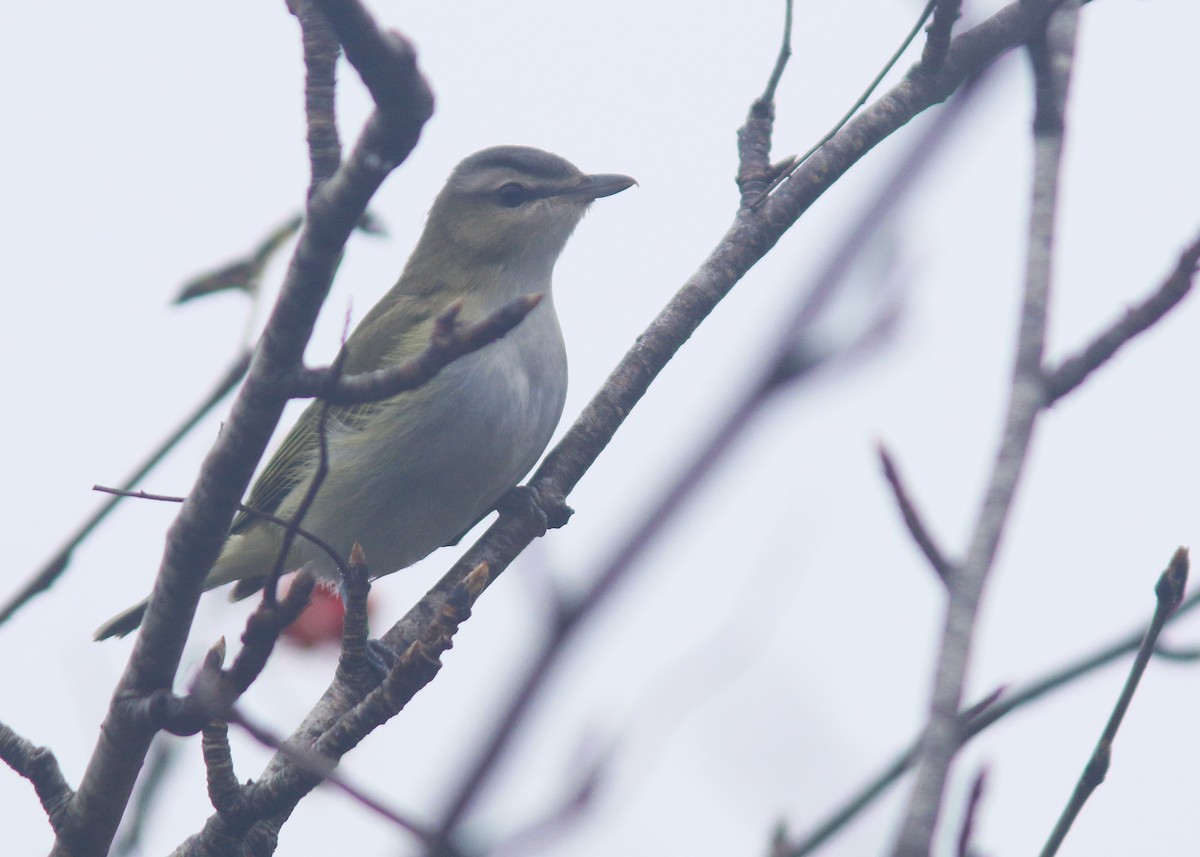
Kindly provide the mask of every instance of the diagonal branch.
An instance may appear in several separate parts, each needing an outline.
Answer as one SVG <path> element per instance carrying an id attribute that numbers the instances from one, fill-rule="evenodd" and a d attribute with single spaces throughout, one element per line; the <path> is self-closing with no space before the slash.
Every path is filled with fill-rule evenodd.
<path id="1" fill-rule="evenodd" d="M 1078 814 L 1093 791 L 1105 778 L 1111 758 L 1112 746 L 1117 733 L 1164 628 L 1181 603 L 1186 585 L 1189 568 L 1188 552 L 1181 547 L 1175 554 L 1156 585 L 1156 609 L 1139 647 L 1123 688 L 1090 758 L 1070 798 L 1041 853 L 1042 857 L 1052 857 L 1057 851 Z"/>

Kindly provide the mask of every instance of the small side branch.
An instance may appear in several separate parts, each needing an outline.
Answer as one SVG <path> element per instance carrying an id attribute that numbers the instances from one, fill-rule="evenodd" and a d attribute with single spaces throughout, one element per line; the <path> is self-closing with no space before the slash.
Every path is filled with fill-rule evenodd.
<path id="1" fill-rule="evenodd" d="M 829 131 L 825 134 L 803 154 L 786 160 L 774 169 L 775 174 L 769 184 L 755 197 L 751 197 L 747 203 L 744 199 L 743 204 L 755 209 L 763 200 L 793 175 L 797 169 L 828 142 L 834 138 L 866 103 L 886 76 L 895 66 L 917 37 L 922 27 L 931 15 L 938 0 L 929 0 L 917 21 L 897 48 L 861 94 Z M 915 74 L 922 68 L 919 64 L 911 73 Z"/>
<path id="2" fill-rule="evenodd" d="M 463 304 L 460 300 L 453 303 L 436 320 L 429 344 L 421 354 L 401 364 L 366 373 L 343 376 L 333 368 L 318 370 L 301 370 L 294 375 L 290 385 L 291 394 L 297 398 L 319 397 L 330 405 L 348 405 L 379 401 L 424 384 L 455 359 L 498 340 L 518 325 L 542 300 L 541 294 L 529 294 L 513 300 L 482 319 L 471 323 L 461 323 L 458 319 Z"/>
<path id="3" fill-rule="evenodd" d="M 954 566 L 944 555 L 934 541 L 906 490 L 892 458 L 887 449 L 880 444 L 878 452 L 885 476 L 891 488 L 907 528 L 914 541 L 944 585 L 948 587 L 953 579 Z"/>
<path id="4" fill-rule="evenodd" d="M 793 0 L 785 0 L 785 16 L 781 45 L 773 68 L 762 95 L 752 102 L 745 125 L 737 131 L 739 166 L 737 178 L 743 208 L 748 207 L 765 195 L 781 173 L 792 167 L 791 159 L 780 165 L 771 166 L 770 159 L 775 108 L 774 102 L 777 88 L 792 54 L 791 33 L 793 22 Z"/>
<path id="5" fill-rule="evenodd" d="M 1071 392 L 1085 381 L 1089 375 L 1113 357 L 1124 345 L 1156 323 L 1186 297 L 1194 283 L 1200 256 L 1200 234 L 1191 245 L 1184 250 L 1172 272 L 1155 292 L 1138 305 L 1126 311 L 1124 315 L 1098 336 L 1077 355 L 1063 360 L 1061 364 L 1046 374 L 1045 393 L 1049 405 Z"/>
<path id="6" fill-rule="evenodd" d="M 923 73 L 933 73 L 939 71 L 945 60 L 949 46 L 953 27 L 960 15 L 962 0 L 934 0 L 933 18 L 927 30 L 927 37 L 919 65 Z"/>

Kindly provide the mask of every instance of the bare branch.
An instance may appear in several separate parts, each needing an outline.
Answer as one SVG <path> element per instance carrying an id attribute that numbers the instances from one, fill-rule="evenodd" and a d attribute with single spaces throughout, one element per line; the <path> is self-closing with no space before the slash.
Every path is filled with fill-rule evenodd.
<path id="1" fill-rule="evenodd" d="M 1042 857 L 1054 857 L 1071 826 L 1093 791 L 1105 778 L 1111 758 L 1113 742 L 1156 646 L 1158 639 L 1169 620 L 1181 603 L 1186 586 L 1189 565 L 1187 549 L 1179 548 L 1157 583 L 1155 590 L 1157 599 L 1155 613 L 1140 645 L 1122 690 L 1092 754 L 1070 798 L 1041 853 Z"/>
<path id="2" fill-rule="evenodd" d="M 228 742 L 228 724 L 223 721 L 214 721 L 205 725 L 202 731 L 202 751 L 205 767 L 208 793 L 211 804 L 218 812 L 228 816 L 242 811 L 241 787 L 234 770 L 231 747 Z"/>
<path id="3" fill-rule="evenodd" d="M 1062 121 L 1073 54 L 1079 5 L 1077 0 L 1064 0 L 1048 18 L 1043 36 L 1031 42 L 1037 93 L 1035 110 L 1033 183 L 1026 276 L 1009 403 L 1000 444 L 965 557 L 951 583 L 922 750 L 915 783 L 893 852 L 894 857 L 922 857 L 929 854 L 951 762 L 962 741 L 959 715 L 976 620 L 984 586 L 991 569 L 1025 463 L 1037 417 L 1045 403 L 1043 361 L 1059 176 L 1064 142 Z"/>

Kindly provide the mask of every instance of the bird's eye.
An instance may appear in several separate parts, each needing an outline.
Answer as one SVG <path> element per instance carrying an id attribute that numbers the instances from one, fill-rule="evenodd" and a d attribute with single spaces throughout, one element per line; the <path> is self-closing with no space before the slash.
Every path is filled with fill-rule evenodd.
<path id="1" fill-rule="evenodd" d="M 511 208 L 519 207 L 529 199 L 529 194 L 527 189 L 521 184 L 515 182 L 511 182 L 502 186 L 498 192 L 498 198 L 500 203 L 506 207 Z"/>

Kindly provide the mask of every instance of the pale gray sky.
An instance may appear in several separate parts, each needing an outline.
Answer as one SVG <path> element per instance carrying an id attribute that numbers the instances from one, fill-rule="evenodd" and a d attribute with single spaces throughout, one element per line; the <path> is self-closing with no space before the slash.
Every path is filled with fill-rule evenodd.
<path id="1" fill-rule="evenodd" d="M 1021 277 L 1031 109 L 1025 57 L 1012 55 L 899 221 L 894 241 L 910 282 L 898 336 L 870 359 L 831 373 L 774 406 L 573 651 L 493 790 L 479 829 L 497 837 L 540 813 L 599 746 L 612 749 L 612 769 L 590 819 L 548 853 L 762 854 L 777 819 L 803 831 L 907 742 L 923 716 L 942 596 L 903 529 L 873 457 L 878 439 L 890 444 L 931 527 L 951 554 L 962 550 L 998 433 Z M 182 281 L 243 251 L 298 207 L 307 183 L 297 31 L 282 3 L 158 4 L 7 4 L 0 90 L 9 120 L 0 151 L 10 165 L 0 205 L 10 271 L 0 341 L 9 371 L 10 429 L 3 459 L 11 589 L 99 502 L 90 486 L 115 483 L 206 389 L 242 339 L 246 303 L 229 295 L 177 309 L 166 305 Z M 736 203 L 734 134 L 775 59 L 781 2 L 467 3 L 372 4 L 380 19 L 410 35 L 439 100 L 419 147 L 374 203 L 391 237 L 354 239 L 310 350 L 314 362 L 333 355 L 348 307 L 356 319 L 391 285 L 442 180 L 459 158 L 488 144 L 521 142 L 558 152 L 588 171 L 630 173 L 641 187 L 596 204 L 558 265 L 555 288 L 573 372 L 564 425 L 725 229 Z M 1177 545 L 1200 545 L 1196 297 L 1045 417 L 987 598 L 971 685 L 974 694 L 1021 681 L 1131 629 L 1151 612 L 1153 582 Z M 875 151 L 805 217 L 691 340 L 571 499 L 576 519 L 531 550 L 479 604 L 434 684 L 342 767 L 347 776 L 416 816 L 435 812 L 539 631 L 549 581 L 578 586 L 733 397 L 794 294 L 917 129 L 906 129 Z M 1097 0 L 1085 9 L 1070 121 L 1050 353 L 1068 354 L 1160 281 L 1200 222 L 1197 165 L 1200 8 L 1190 0 Z M 128 503 L 78 555 L 67 578 L 0 630 L 0 720 L 57 752 L 70 782 L 77 783 L 130 643 L 91 644 L 91 629 L 148 590 L 172 508 Z M 1118 740 L 1113 766 L 1062 854 L 1194 854 L 1199 668 L 1154 663 Z M 1041 847 L 1116 696 L 1124 672 L 1113 668 L 1002 725 L 963 754 L 949 803 L 958 806 L 979 763 L 990 766 L 977 840 L 987 854 L 1026 854 Z M 918 2 L 797 3 L 794 58 L 779 92 L 776 154 L 804 151 L 847 108 L 916 18 Z M 318 792 L 284 831 L 280 854 L 332 854 L 353 828 L 362 857 L 408 853 L 404 838 L 339 795 Z M 283 652 L 246 700 L 257 716 L 286 731 L 329 679 L 333 658 Z M 208 816 L 197 741 L 188 741 L 168 813 L 148 830 L 148 853 L 166 853 Z M 44 852 L 52 839 L 28 783 L 0 770 L 4 853 Z M 380 620 L 398 616 L 457 555 L 447 550 L 377 586 Z M 165 493 L 185 493 L 220 421 L 216 415 L 144 487 Z M 831 856 L 881 853 L 897 821 L 894 798 L 826 850 Z M 236 639 L 243 612 L 216 595 L 202 604 L 195 651 L 222 633 Z M 342 67 L 342 128 L 351 141 L 369 105 L 351 69 Z M 264 753 L 243 744 L 236 750 L 239 776 L 257 776 Z M 1168 636 L 1185 644 L 1200 636 L 1194 620 Z M 973 21 L 1002 4 L 967 2 Z"/>

